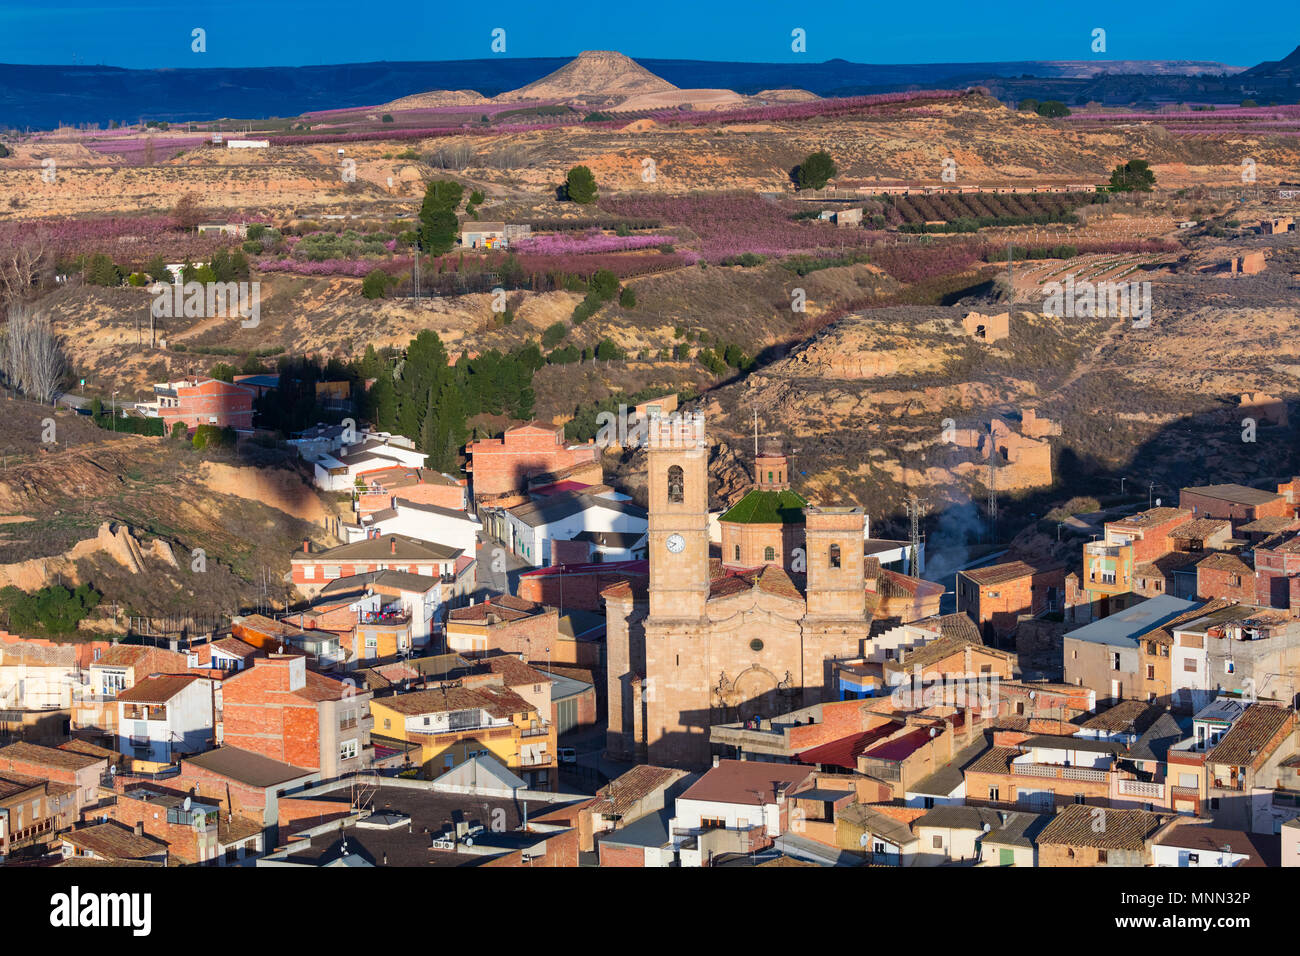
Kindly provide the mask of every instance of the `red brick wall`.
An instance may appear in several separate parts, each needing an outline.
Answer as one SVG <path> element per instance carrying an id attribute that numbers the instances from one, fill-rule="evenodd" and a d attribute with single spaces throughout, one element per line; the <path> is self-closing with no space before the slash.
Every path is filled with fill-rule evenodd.
<path id="1" fill-rule="evenodd" d="M 1287 553 L 1257 548 L 1255 552 L 1255 573 L 1253 603 L 1263 606 L 1280 608 L 1300 606 L 1292 600 L 1293 582 L 1286 579 L 1291 575 L 1300 575 L 1300 554 Z"/>
<path id="2" fill-rule="evenodd" d="M 183 421 L 190 430 L 201 424 L 214 424 L 209 419 L 215 415 L 218 427 L 229 426 L 240 429 L 250 429 L 252 425 L 252 408 L 253 394 L 250 389 L 215 380 L 209 380 L 196 387 L 181 387 L 177 389 L 178 408 L 160 408 L 160 416 L 169 431 L 176 421 Z"/>
<path id="3" fill-rule="evenodd" d="M 1183 488 L 1180 494 L 1180 508 L 1196 508 L 1195 517 L 1213 517 L 1230 519 L 1234 526 L 1264 517 L 1280 516 L 1284 517 L 1292 515 L 1292 506 L 1283 498 L 1260 505 L 1237 505 L 1217 499 L 1209 498 Z"/>
<path id="4" fill-rule="evenodd" d="M 633 867 L 640 868 L 645 866 L 645 853 L 644 848 L 607 845 L 601 842 L 598 846 L 600 866 L 605 867 Z"/>
<path id="5" fill-rule="evenodd" d="M 1254 604 L 1256 583 L 1255 576 L 1247 571 L 1237 573 L 1222 569 L 1209 568 L 1203 565 L 1197 567 L 1197 595 L 1203 599 L 1220 598 Z M 1238 579 L 1236 584 L 1231 583 L 1234 573 Z"/>
<path id="6" fill-rule="evenodd" d="M 339 801 L 316 800 L 296 797 L 281 797 L 277 802 L 279 828 L 288 828 L 297 823 L 301 823 L 304 827 L 313 826 L 338 816 L 345 815 L 351 812 L 348 805 Z"/>
<path id="7" fill-rule="evenodd" d="M 467 448 L 471 461 L 471 477 L 475 496 L 480 497 L 525 490 L 529 474 L 558 471 L 599 456 L 599 450 L 594 445 L 571 451 L 564 446 L 563 429 L 523 428 L 506 432 L 502 439 L 483 440 L 471 443 Z"/>
<path id="8" fill-rule="evenodd" d="M 145 834 L 168 844 L 169 856 L 177 861 L 190 864 L 202 862 L 199 858 L 200 853 L 199 836 L 193 826 L 186 824 L 174 824 L 167 821 L 166 809 L 159 804 L 131 799 L 119 794 L 116 803 L 110 810 L 113 819 L 126 826 L 133 827 L 138 823 L 142 823 Z"/>
<path id="9" fill-rule="evenodd" d="M 223 686 L 223 730 L 224 744 L 250 751 L 306 769 L 320 769 L 320 732 L 317 705 L 288 691 L 288 661 L 271 661 L 257 660 L 253 667 L 226 681 Z"/>
<path id="10" fill-rule="evenodd" d="M 549 837 L 546 841 L 546 852 L 533 858 L 530 862 L 526 863 L 522 860 L 522 851 L 518 851 L 490 860 L 482 865 L 492 867 L 528 867 L 569 868 L 578 866 L 578 829 L 569 829 Z"/>
<path id="11" fill-rule="evenodd" d="M 525 574 L 521 576 L 517 590 L 519 598 L 555 606 L 561 606 L 594 611 L 604 611 L 604 602 L 600 595 L 600 591 L 618 582 L 630 579 L 644 586 L 648 578 L 648 571 L 636 572 L 594 569 L 582 572 L 570 570 L 563 572 L 563 586 L 560 572 L 545 574 Z"/>

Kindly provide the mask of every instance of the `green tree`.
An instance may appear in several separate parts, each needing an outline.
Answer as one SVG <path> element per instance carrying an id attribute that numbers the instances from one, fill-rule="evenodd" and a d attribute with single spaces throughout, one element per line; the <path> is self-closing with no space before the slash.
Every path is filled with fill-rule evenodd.
<path id="1" fill-rule="evenodd" d="M 1148 161 L 1139 159 L 1133 159 L 1124 164 L 1117 166 L 1113 171 L 1110 178 L 1110 190 L 1114 192 L 1151 191 L 1156 183 L 1154 173 L 1150 170 Z"/>
<path id="2" fill-rule="evenodd" d="M 456 213 L 463 195 L 463 187 L 455 180 L 434 180 L 428 184 L 419 215 L 419 237 L 424 251 L 440 256 L 453 249 L 459 230 L 459 224 Z"/>
<path id="3" fill-rule="evenodd" d="M 597 200 L 598 189 L 594 174 L 586 165 L 579 165 L 570 169 L 566 177 L 565 194 L 569 200 L 585 205 L 593 203 Z"/>
<path id="4" fill-rule="evenodd" d="M 218 362 L 211 367 L 209 374 L 211 378 L 226 382 L 233 382 L 236 370 L 232 365 L 222 362 Z"/>
<path id="5" fill-rule="evenodd" d="M 1240 106 L 1243 108 L 1255 108 L 1259 106 L 1258 102 L 1251 98 L 1246 98 L 1241 101 Z"/>
<path id="6" fill-rule="evenodd" d="M 1072 114 L 1068 107 L 1061 101 L 1049 100 L 1039 104 L 1036 111 L 1039 115 L 1048 118 L 1060 118 L 1067 117 Z"/>
<path id="7" fill-rule="evenodd" d="M 818 151 L 807 156 L 797 168 L 797 181 L 800 189 L 822 189 L 838 172 L 836 165 L 828 152 L 824 151 Z"/>
<path id="8" fill-rule="evenodd" d="M 362 295 L 368 299 L 385 299 L 388 282 L 388 275 L 381 269 L 376 268 L 368 273 L 364 278 L 362 284 Z"/>
<path id="9" fill-rule="evenodd" d="M 619 282 L 616 274 L 606 269 L 598 269 L 592 275 L 588 284 L 589 295 L 594 296 L 598 303 L 602 303 L 611 300 L 618 294 Z"/>
<path id="10" fill-rule="evenodd" d="M 397 425 L 397 394 L 391 377 L 385 374 L 377 378 L 367 394 L 367 404 L 368 416 L 376 427 L 384 431 L 391 431 Z"/>
<path id="11" fill-rule="evenodd" d="M 1017 109 L 1023 112 L 1037 112 L 1039 105 L 1039 100 L 1032 98 L 1026 98 L 1019 101 Z"/>
<path id="12" fill-rule="evenodd" d="M 184 422 L 177 421 L 173 425 L 171 431 L 171 437 L 173 440 L 180 441 L 188 438 L 188 428 Z"/>
<path id="13" fill-rule="evenodd" d="M 122 273 L 109 256 L 103 253 L 95 253 L 88 260 L 85 267 L 85 281 L 93 285 L 115 287 L 122 283 Z"/>
<path id="14" fill-rule="evenodd" d="M 542 347 L 549 349 L 554 348 L 564 339 L 567 334 L 567 328 L 563 322 L 556 322 L 546 328 L 542 336 Z"/>
<path id="15" fill-rule="evenodd" d="M 634 309 L 637 304 L 637 300 L 635 292 L 631 287 L 624 287 L 619 298 L 619 305 L 624 308 L 629 309 Z"/>
<path id="16" fill-rule="evenodd" d="M 605 338 L 600 341 L 597 346 L 595 352 L 595 358 L 600 361 L 611 361 L 620 359 L 624 357 L 623 353 L 612 340 Z"/>
<path id="17" fill-rule="evenodd" d="M 153 280 L 166 283 L 172 282 L 172 277 L 165 260 L 160 252 L 148 260 L 143 269 Z"/>
<path id="18" fill-rule="evenodd" d="M 386 113 L 381 116 L 381 122 L 386 124 L 390 124 L 394 122 L 394 117 L 390 114 Z"/>

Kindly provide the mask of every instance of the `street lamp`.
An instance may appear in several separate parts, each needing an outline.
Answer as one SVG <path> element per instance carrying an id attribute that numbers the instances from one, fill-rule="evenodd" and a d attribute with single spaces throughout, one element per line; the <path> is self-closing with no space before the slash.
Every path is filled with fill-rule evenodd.
<path id="1" fill-rule="evenodd" d="M 113 431 L 116 432 L 116 412 L 115 403 L 116 395 L 120 392 L 117 390 L 112 391 L 112 412 L 111 412 L 113 419 Z"/>

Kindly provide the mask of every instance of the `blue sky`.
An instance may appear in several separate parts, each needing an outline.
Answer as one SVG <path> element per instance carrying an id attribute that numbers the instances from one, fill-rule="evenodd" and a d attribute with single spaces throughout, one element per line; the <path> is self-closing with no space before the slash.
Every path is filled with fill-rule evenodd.
<path id="1" fill-rule="evenodd" d="M 1256 0 L 1246 16 L 1231 16 L 1221 0 L 1187 0 L 1183 2 L 1054 4 L 1042 0 L 978 3 L 967 0 L 932 0 L 908 4 L 834 0 L 821 7 L 774 0 L 722 3 L 699 0 L 499 0 L 493 3 L 371 2 L 364 0 L 138 0 L 120 5 L 49 0 L 16 3 L 0 1 L 0 63 L 84 63 L 131 67 L 258 66 L 397 60 L 444 60 L 489 57 L 492 29 L 506 29 L 506 57 L 570 56 L 584 49 L 614 49 L 634 57 L 774 62 L 839 58 L 864 63 L 906 63 L 1049 59 L 1203 59 L 1244 66 L 1288 55 L 1300 38 L 1259 26 L 1293 22 L 1294 1 Z M 791 31 L 799 27 L 807 32 L 807 53 L 791 52 Z M 191 52 L 191 29 L 207 30 L 207 53 Z M 1107 30 L 1106 54 L 1091 51 L 1092 29 Z"/>

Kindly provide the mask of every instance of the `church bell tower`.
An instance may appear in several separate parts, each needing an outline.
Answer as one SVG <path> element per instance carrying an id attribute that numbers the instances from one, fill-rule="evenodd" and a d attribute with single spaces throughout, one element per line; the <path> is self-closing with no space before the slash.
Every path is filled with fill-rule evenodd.
<path id="1" fill-rule="evenodd" d="M 648 526 L 649 588 L 649 617 L 651 621 L 693 621 L 703 619 L 710 585 L 708 519 L 708 446 L 702 413 L 655 418 L 650 422 L 648 440 L 649 478 Z"/>

